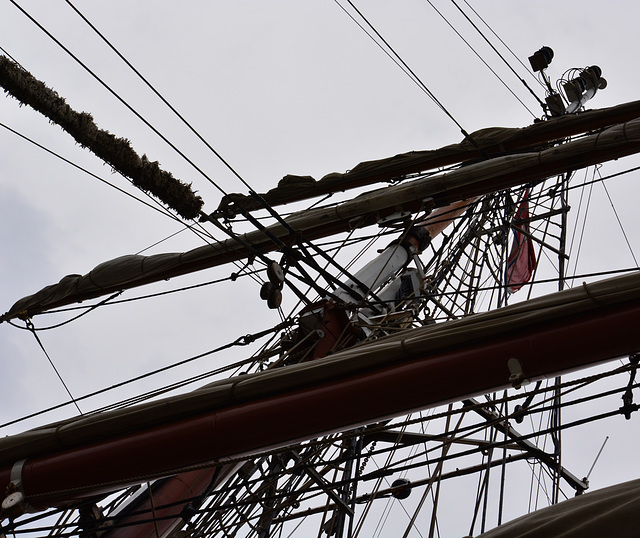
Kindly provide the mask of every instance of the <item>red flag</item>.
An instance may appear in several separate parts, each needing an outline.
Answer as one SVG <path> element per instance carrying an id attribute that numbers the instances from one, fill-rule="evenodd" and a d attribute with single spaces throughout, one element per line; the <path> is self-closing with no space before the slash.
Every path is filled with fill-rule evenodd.
<path id="1" fill-rule="evenodd" d="M 507 260 L 506 277 L 507 293 L 514 293 L 530 280 L 536 265 L 536 256 L 534 250 L 534 246 L 529 236 L 529 190 L 524 193 L 523 199 L 518 208 L 514 218 L 514 238 L 509 256 Z"/>

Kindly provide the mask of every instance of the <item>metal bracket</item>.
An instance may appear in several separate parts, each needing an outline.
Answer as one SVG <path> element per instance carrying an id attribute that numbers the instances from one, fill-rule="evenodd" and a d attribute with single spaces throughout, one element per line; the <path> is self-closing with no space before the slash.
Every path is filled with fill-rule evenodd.
<path id="1" fill-rule="evenodd" d="M 26 513 L 35 511 L 26 501 L 26 497 L 22 489 L 22 469 L 27 459 L 16 461 L 12 467 L 10 475 L 10 482 L 6 490 L 6 495 L 2 501 L 0 506 L 2 515 L 14 518 Z"/>
<path id="2" fill-rule="evenodd" d="M 377 221 L 378 226 L 382 228 L 387 227 L 396 228 L 404 226 L 411 217 L 411 212 L 398 209 L 397 211 L 385 217 L 381 218 Z"/>
<path id="3" fill-rule="evenodd" d="M 525 378 L 522 366 L 519 360 L 514 358 L 509 359 L 507 364 L 510 372 L 509 381 L 515 389 L 519 389 L 523 386 L 528 384 L 529 380 Z"/>

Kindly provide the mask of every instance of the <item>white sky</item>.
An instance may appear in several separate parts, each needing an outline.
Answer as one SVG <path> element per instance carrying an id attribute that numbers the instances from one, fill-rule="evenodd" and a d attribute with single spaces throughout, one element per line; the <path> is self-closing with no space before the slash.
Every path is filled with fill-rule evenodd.
<path id="1" fill-rule="evenodd" d="M 359 162 L 417 149 L 431 149 L 461 140 L 459 128 L 331 1 L 127 1 L 93 2 L 78 0 L 74 4 L 256 190 L 268 190 L 286 173 L 320 177 L 329 172 L 349 170 Z M 71 273 L 84 273 L 106 259 L 140 251 L 180 229 L 177 224 L 0 128 L 0 300 L 3 313 L 17 300 Z M 258 299 L 259 284 L 243 279 L 231 285 L 213 286 L 164 298 L 105 308 L 63 328 L 41 333 L 42 341 L 75 397 L 183 359 L 274 324 L 279 318 Z M 524 1 L 485 0 L 471 3 L 522 61 L 544 44 L 556 51 L 548 74 L 555 81 L 567 68 L 599 64 L 609 85 L 591 104 L 595 109 L 637 99 L 640 74 L 634 62 L 638 47 L 637 4 L 632 1 Z M 468 132 L 490 126 L 518 127 L 531 123 L 533 116 L 515 99 L 426 2 L 367 0 L 356 5 Z M 205 212 L 216 209 L 221 193 L 154 134 L 14 6 L 0 1 L 0 45 L 36 77 L 57 91 L 75 110 L 90 112 L 100 127 L 131 140 L 133 147 L 194 187 L 205 200 Z M 227 192 L 245 192 L 244 188 L 62 0 L 22 0 L 21 5 L 134 108 L 213 178 Z M 0 418 L 4 422 L 67 400 L 66 393 L 31 335 L 5 324 L 0 327 L 0 389 L 4 395 Z M 591 479 L 594 487 L 640 476 L 637 460 L 627 462 L 624 448 L 635 448 L 639 438 L 629 434 L 636 423 L 619 419 L 581 434 L 574 473 L 585 474 L 605 435 L 613 437 Z M 0 121 L 128 191 L 128 184 L 46 119 L 9 97 L 0 99 Z M 619 237 L 610 208 L 597 206 L 584 248 L 588 266 L 600 269 L 635 265 Z M 461 16 L 450 1 L 438 0 L 436 5 L 535 114 L 540 115 L 539 105 Z M 635 176 L 628 175 L 610 185 L 612 199 L 636 249 L 639 244 Z M 179 287 L 228 275 L 231 267 L 131 291 L 130 296 Z M 149 252 L 182 251 L 199 245 L 198 239 L 184 232 Z M 183 372 L 184 377 L 244 356 L 244 350 L 201 361 Z M 166 382 L 170 377 L 146 382 L 91 403 L 91 408 Z M 70 409 L 3 429 L 5 435 L 73 413 Z M 541 87 L 491 35 L 508 61 L 541 96 Z M 637 157 L 618 162 L 616 170 L 638 165 Z M 48 326 L 52 317 L 36 318 L 36 326 Z"/>

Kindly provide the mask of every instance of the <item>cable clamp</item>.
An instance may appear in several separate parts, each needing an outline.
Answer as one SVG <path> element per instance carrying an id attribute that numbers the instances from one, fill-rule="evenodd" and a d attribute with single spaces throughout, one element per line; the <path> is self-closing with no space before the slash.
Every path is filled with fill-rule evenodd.
<path id="1" fill-rule="evenodd" d="M 22 469 L 27 459 L 16 461 L 12 467 L 10 475 L 10 481 L 5 491 L 6 495 L 2 501 L 0 508 L 0 514 L 4 517 L 8 517 L 12 519 L 25 513 L 36 512 L 26 501 L 26 497 L 22 487 Z"/>
<path id="2" fill-rule="evenodd" d="M 509 359 L 507 364 L 510 374 L 509 378 L 509 382 L 515 389 L 519 389 L 523 386 L 528 384 L 529 380 L 525 378 L 524 372 L 521 364 L 519 360 L 515 358 Z"/>

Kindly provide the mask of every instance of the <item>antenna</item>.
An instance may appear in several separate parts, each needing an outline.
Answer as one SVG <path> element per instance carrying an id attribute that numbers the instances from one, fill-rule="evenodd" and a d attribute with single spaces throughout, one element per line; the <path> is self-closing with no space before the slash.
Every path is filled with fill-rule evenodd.
<path id="1" fill-rule="evenodd" d="M 609 438 L 607 435 L 602 445 L 595 458 L 593 463 L 586 476 L 583 480 L 583 482 L 588 483 L 588 479 L 596 464 Z"/>

